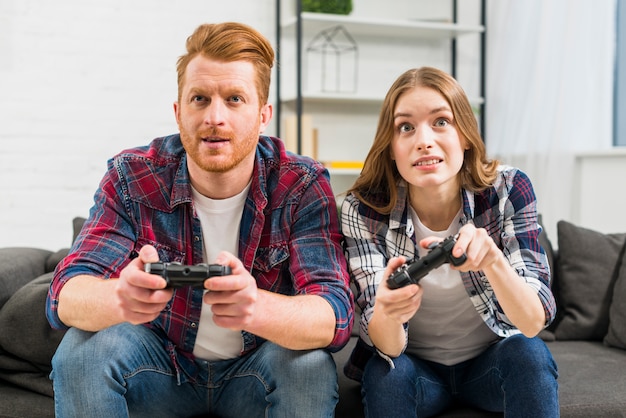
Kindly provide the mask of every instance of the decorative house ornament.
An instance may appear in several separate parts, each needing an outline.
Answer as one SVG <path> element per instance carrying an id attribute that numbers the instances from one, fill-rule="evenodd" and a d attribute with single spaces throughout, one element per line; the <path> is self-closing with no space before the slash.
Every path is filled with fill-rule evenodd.
<path id="1" fill-rule="evenodd" d="M 321 31 L 313 38 L 306 48 L 307 70 L 307 91 L 312 92 L 316 91 L 338 93 L 355 93 L 357 85 L 358 49 L 357 43 L 343 26 L 339 25 Z M 316 86 L 312 84 L 314 79 L 320 79 L 320 84 Z"/>
<path id="2" fill-rule="evenodd" d="M 309 12 L 340 14 L 346 15 L 352 12 L 352 0 L 302 0 L 302 11 Z"/>

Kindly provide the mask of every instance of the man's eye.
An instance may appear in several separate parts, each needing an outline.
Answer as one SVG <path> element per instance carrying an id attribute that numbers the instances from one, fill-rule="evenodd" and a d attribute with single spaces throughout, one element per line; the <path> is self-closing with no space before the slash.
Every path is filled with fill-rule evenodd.
<path id="1" fill-rule="evenodd" d="M 192 97 L 191 101 L 194 102 L 201 102 L 206 100 L 203 96 L 197 95 L 196 95 Z"/>
<path id="2" fill-rule="evenodd" d="M 243 100 L 241 96 L 231 96 L 230 101 L 232 102 L 239 103 L 237 102 L 242 102 Z"/>

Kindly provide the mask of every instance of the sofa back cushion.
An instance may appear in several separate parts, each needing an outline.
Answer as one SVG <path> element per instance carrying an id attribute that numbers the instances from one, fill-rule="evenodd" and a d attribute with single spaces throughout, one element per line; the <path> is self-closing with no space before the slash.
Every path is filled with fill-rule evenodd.
<path id="1" fill-rule="evenodd" d="M 618 265 L 615 283 L 613 288 L 612 297 L 609 313 L 609 328 L 607 334 L 603 340 L 606 345 L 622 349 L 626 349 L 626 242 L 622 249 L 620 260 Z"/>
<path id="2" fill-rule="evenodd" d="M 0 380 L 8 381 L 16 385 L 45 395 L 52 396 L 52 386 L 48 376 L 51 370 L 51 359 L 65 332 L 51 329 L 45 315 L 45 307 L 47 291 L 52 277 L 52 273 L 46 273 L 20 288 L 11 298 L 0 311 L 0 376 Z"/>
<path id="3" fill-rule="evenodd" d="M 609 307 L 611 303 L 619 255 L 626 239 L 626 233 L 606 234 L 580 227 L 566 221 L 559 221 L 557 225 L 558 239 L 558 258 L 553 285 L 558 310 L 556 322 L 551 328 L 557 340 L 603 340 L 609 328 Z"/>
<path id="4" fill-rule="evenodd" d="M 43 249 L 18 247 L 0 249 L 0 310 L 17 290 L 35 278 L 46 272 L 46 261 L 53 252 Z"/>

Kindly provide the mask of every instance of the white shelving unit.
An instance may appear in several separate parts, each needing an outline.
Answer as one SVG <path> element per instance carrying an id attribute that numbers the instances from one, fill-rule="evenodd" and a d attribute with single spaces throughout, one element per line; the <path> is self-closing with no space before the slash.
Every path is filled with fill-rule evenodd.
<path id="1" fill-rule="evenodd" d="M 295 53 L 290 48 L 279 45 L 281 52 L 280 67 L 278 107 L 279 122 L 284 128 L 286 118 L 297 119 L 295 133 L 298 137 L 294 142 L 301 145 L 296 151 L 304 149 L 301 142 L 311 140 L 311 132 L 303 132 L 302 115 L 310 116 L 318 151 L 315 157 L 322 162 L 333 161 L 363 161 L 371 145 L 376 129 L 380 108 L 387 90 L 395 78 L 408 68 L 430 65 L 445 69 L 455 75 L 456 67 L 456 40 L 466 35 L 482 35 L 486 29 L 482 24 L 470 25 L 446 21 L 419 20 L 410 18 L 400 19 L 373 16 L 343 15 L 303 12 L 280 17 L 279 40 L 283 38 L 290 41 Z M 323 91 L 310 80 L 316 76 L 312 68 L 317 62 L 307 56 L 306 46 L 317 33 L 336 26 L 342 26 L 358 44 L 358 60 L 356 67 L 357 82 L 355 92 L 339 91 L 335 92 Z M 338 195 L 353 183 L 360 170 L 352 168 L 340 169 L 330 168 L 332 187 Z M 484 101 L 479 90 L 473 95 L 468 91 L 472 105 L 484 111 Z M 386 8 L 394 7 L 392 1 L 379 6 Z M 451 3 L 456 10 L 456 1 Z"/>
<path id="2" fill-rule="evenodd" d="M 484 25 L 462 25 L 457 23 L 410 20 L 369 18 L 320 13 L 302 12 L 301 17 L 303 25 L 303 32 L 314 33 L 334 25 L 342 25 L 354 36 L 364 35 L 403 38 L 430 39 L 454 38 L 463 35 L 484 32 Z M 285 31 L 294 31 L 297 23 L 297 16 L 292 16 L 283 21 L 282 26 Z"/>

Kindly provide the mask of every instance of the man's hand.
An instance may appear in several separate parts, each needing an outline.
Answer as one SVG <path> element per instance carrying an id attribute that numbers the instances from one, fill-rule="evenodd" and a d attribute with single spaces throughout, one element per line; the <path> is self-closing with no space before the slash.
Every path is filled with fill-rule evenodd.
<path id="1" fill-rule="evenodd" d="M 155 319 L 165 307 L 171 298 L 173 293 L 172 289 L 165 289 L 166 283 L 162 277 L 144 272 L 144 264 L 159 261 L 157 251 L 153 246 L 147 245 L 141 249 L 137 258 L 133 260 L 122 270 L 115 286 L 115 295 L 122 317 L 123 321 L 135 324 L 147 323 Z"/>
<path id="2" fill-rule="evenodd" d="M 221 252 L 215 262 L 222 265 L 231 267 L 232 275 L 213 277 L 205 281 L 205 287 L 208 291 L 204 296 L 204 303 L 212 305 L 213 320 L 219 326 L 235 330 L 247 329 L 252 322 L 255 313 L 258 300 L 258 290 L 256 281 L 244 267 L 240 260 L 232 254 L 227 252 Z"/>

